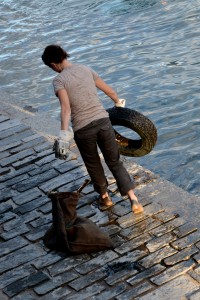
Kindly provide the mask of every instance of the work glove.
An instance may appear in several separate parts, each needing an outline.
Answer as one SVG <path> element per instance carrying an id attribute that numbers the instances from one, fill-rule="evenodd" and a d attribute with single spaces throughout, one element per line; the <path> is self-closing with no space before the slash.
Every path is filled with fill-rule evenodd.
<path id="1" fill-rule="evenodd" d="M 116 103 L 115 104 L 116 107 L 125 107 L 126 101 L 126 99 L 118 99 L 120 100 Z"/>
<path id="2" fill-rule="evenodd" d="M 55 153 L 55 157 L 60 159 L 62 160 L 66 160 L 69 156 L 70 152 L 69 147 L 69 142 L 73 137 L 73 133 L 71 128 L 71 126 L 69 130 L 60 130 L 60 131 L 58 139 L 56 139 L 53 146 L 53 150 Z"/>

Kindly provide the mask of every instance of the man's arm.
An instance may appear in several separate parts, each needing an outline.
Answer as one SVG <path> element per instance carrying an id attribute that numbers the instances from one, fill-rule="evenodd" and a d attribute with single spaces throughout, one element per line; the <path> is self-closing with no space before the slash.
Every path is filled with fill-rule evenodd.
<path id="1" fill-rule="evenodd" d="M 61 130 L 69 130 L 69 124 L 70 120 L 71 112 L 70 104 L 67 92 L 65 89 L 60 89 L 62 90 L 58 90 L 57 95 L 59 99 L 61 108 Z"/>
<path id="2" fill-rule="evenodd" d="M 108 96 L 116 103 L 120 102 L 119 101 L 119 99 L 117 93 L 107 84 L 99 77 L 98 77 L 95 82 L 97 88 L 101 90 Z"/>

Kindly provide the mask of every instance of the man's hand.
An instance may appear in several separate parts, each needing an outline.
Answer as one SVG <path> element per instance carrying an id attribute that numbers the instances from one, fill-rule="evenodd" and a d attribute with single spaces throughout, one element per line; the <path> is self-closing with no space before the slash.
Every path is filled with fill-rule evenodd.
<path id="1" fill-rule="evenodd" d="M 53 150 L 55 153 L 55 157 L 58 158 L 62 160 L 66 160 L 68 157 L 70 153 L 69 146 L 69 142 L 66 142 L 62 140 L 58 139 L 56 139 L 53 146 Z"/>
<path id="2" fill-rule="evenodd" d="M 59 137 L 59 138 L 55 140 L 53 147 L 53 151 L 55 152 L 55 157 L 58 158 L 62 160 L 66 160 L 68 157 L 70 153 L 69 146 L 69 142 L 73 137 L 73 133 L 71 127 L 70 130 L 60 130 Z"/>
<path id="3" fill-rule="evenodd" d="M 116 103 L 115 104 L 116 107 L 125 107 L 126 101 L 126 99 L 118 99 L 120 100 Z"/>

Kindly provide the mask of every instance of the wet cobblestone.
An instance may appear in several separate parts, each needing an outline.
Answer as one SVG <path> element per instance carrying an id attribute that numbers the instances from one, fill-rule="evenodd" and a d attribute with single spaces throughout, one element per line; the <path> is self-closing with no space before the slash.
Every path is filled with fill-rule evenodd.
<path id="1" fill-rule="evenodd" d="M 96 201 L 97 194 L 94 192 L 92 184 L 88 185 L 81 194 L 77 209 L 78 215 L 89 218 L 110 235 L 114 245 L 113 250 L 99 252 L 68 257 L 64 254 L 51 251 L 44 246 L 42 239 L 44 234 L 52 222 L 51 203 L 46 194 L 49 190 L 66 191 L 77 190 L 88 175 L 80 157 L 76 160 L 60 161 L 55 158 L 52 152 L 52 142 L 48 141 L 42 136 L 17 120 L 10 120 L 7 116 L 0 115 L 0 221 L 0 299 L 4 299 L 21 300 L 51 299 L 60 300 L 86 299 L 105 300 L 139 299 L 143 300 L 156 299 L 162 299 L 166 293 L 171 294 L 173 289 L 176 296 L 169 296 L 173 300 L 180 300 L 179 295 L 183 295 L 189 300 L 197 300 L 200 296 L 200 271 L 199 267 L 200 257 L 200 222 L 189 221 L 175 212 L 170 211 L 147 195 L 140 198 L 145 208 L 144 214 L 134 216 L 130 210 L 129 201 L 119 195 L 115 181 L 109 173 L 109 188 L 115 205 L 107 211 L 100 211 Z M 129 168 L 130 175 L 136 177 L 138 193 L 142 193 L 145 186 L 154 182 L 156 177 L 148 171 L 144 170 L 133 163 Z M 177 290 L 177 283 L 181 291 Z"/>

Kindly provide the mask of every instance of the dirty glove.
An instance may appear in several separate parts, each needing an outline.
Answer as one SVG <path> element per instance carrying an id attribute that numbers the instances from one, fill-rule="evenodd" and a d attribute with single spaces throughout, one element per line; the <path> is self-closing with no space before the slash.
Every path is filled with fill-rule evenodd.
<path id="1" fill-rule="evenodd" d="M 126 101 L 126 99 L 118 99 L 120 100 L 116 103 L 115 104 L 116 107 L 125 107 Z"/>
<path id="2" fill-rule="evenodd" d="M 73 137 L 73 133 L 71 127 L 70 130 L 60 130 L 59 136 L 58 139 L 56 139 L 53 146 L 53 150 L 55 153 L 55 157 L 60 159 L 65 160 L 67 159 L 70 153 L 69 146 L 69 142 Z"/>

